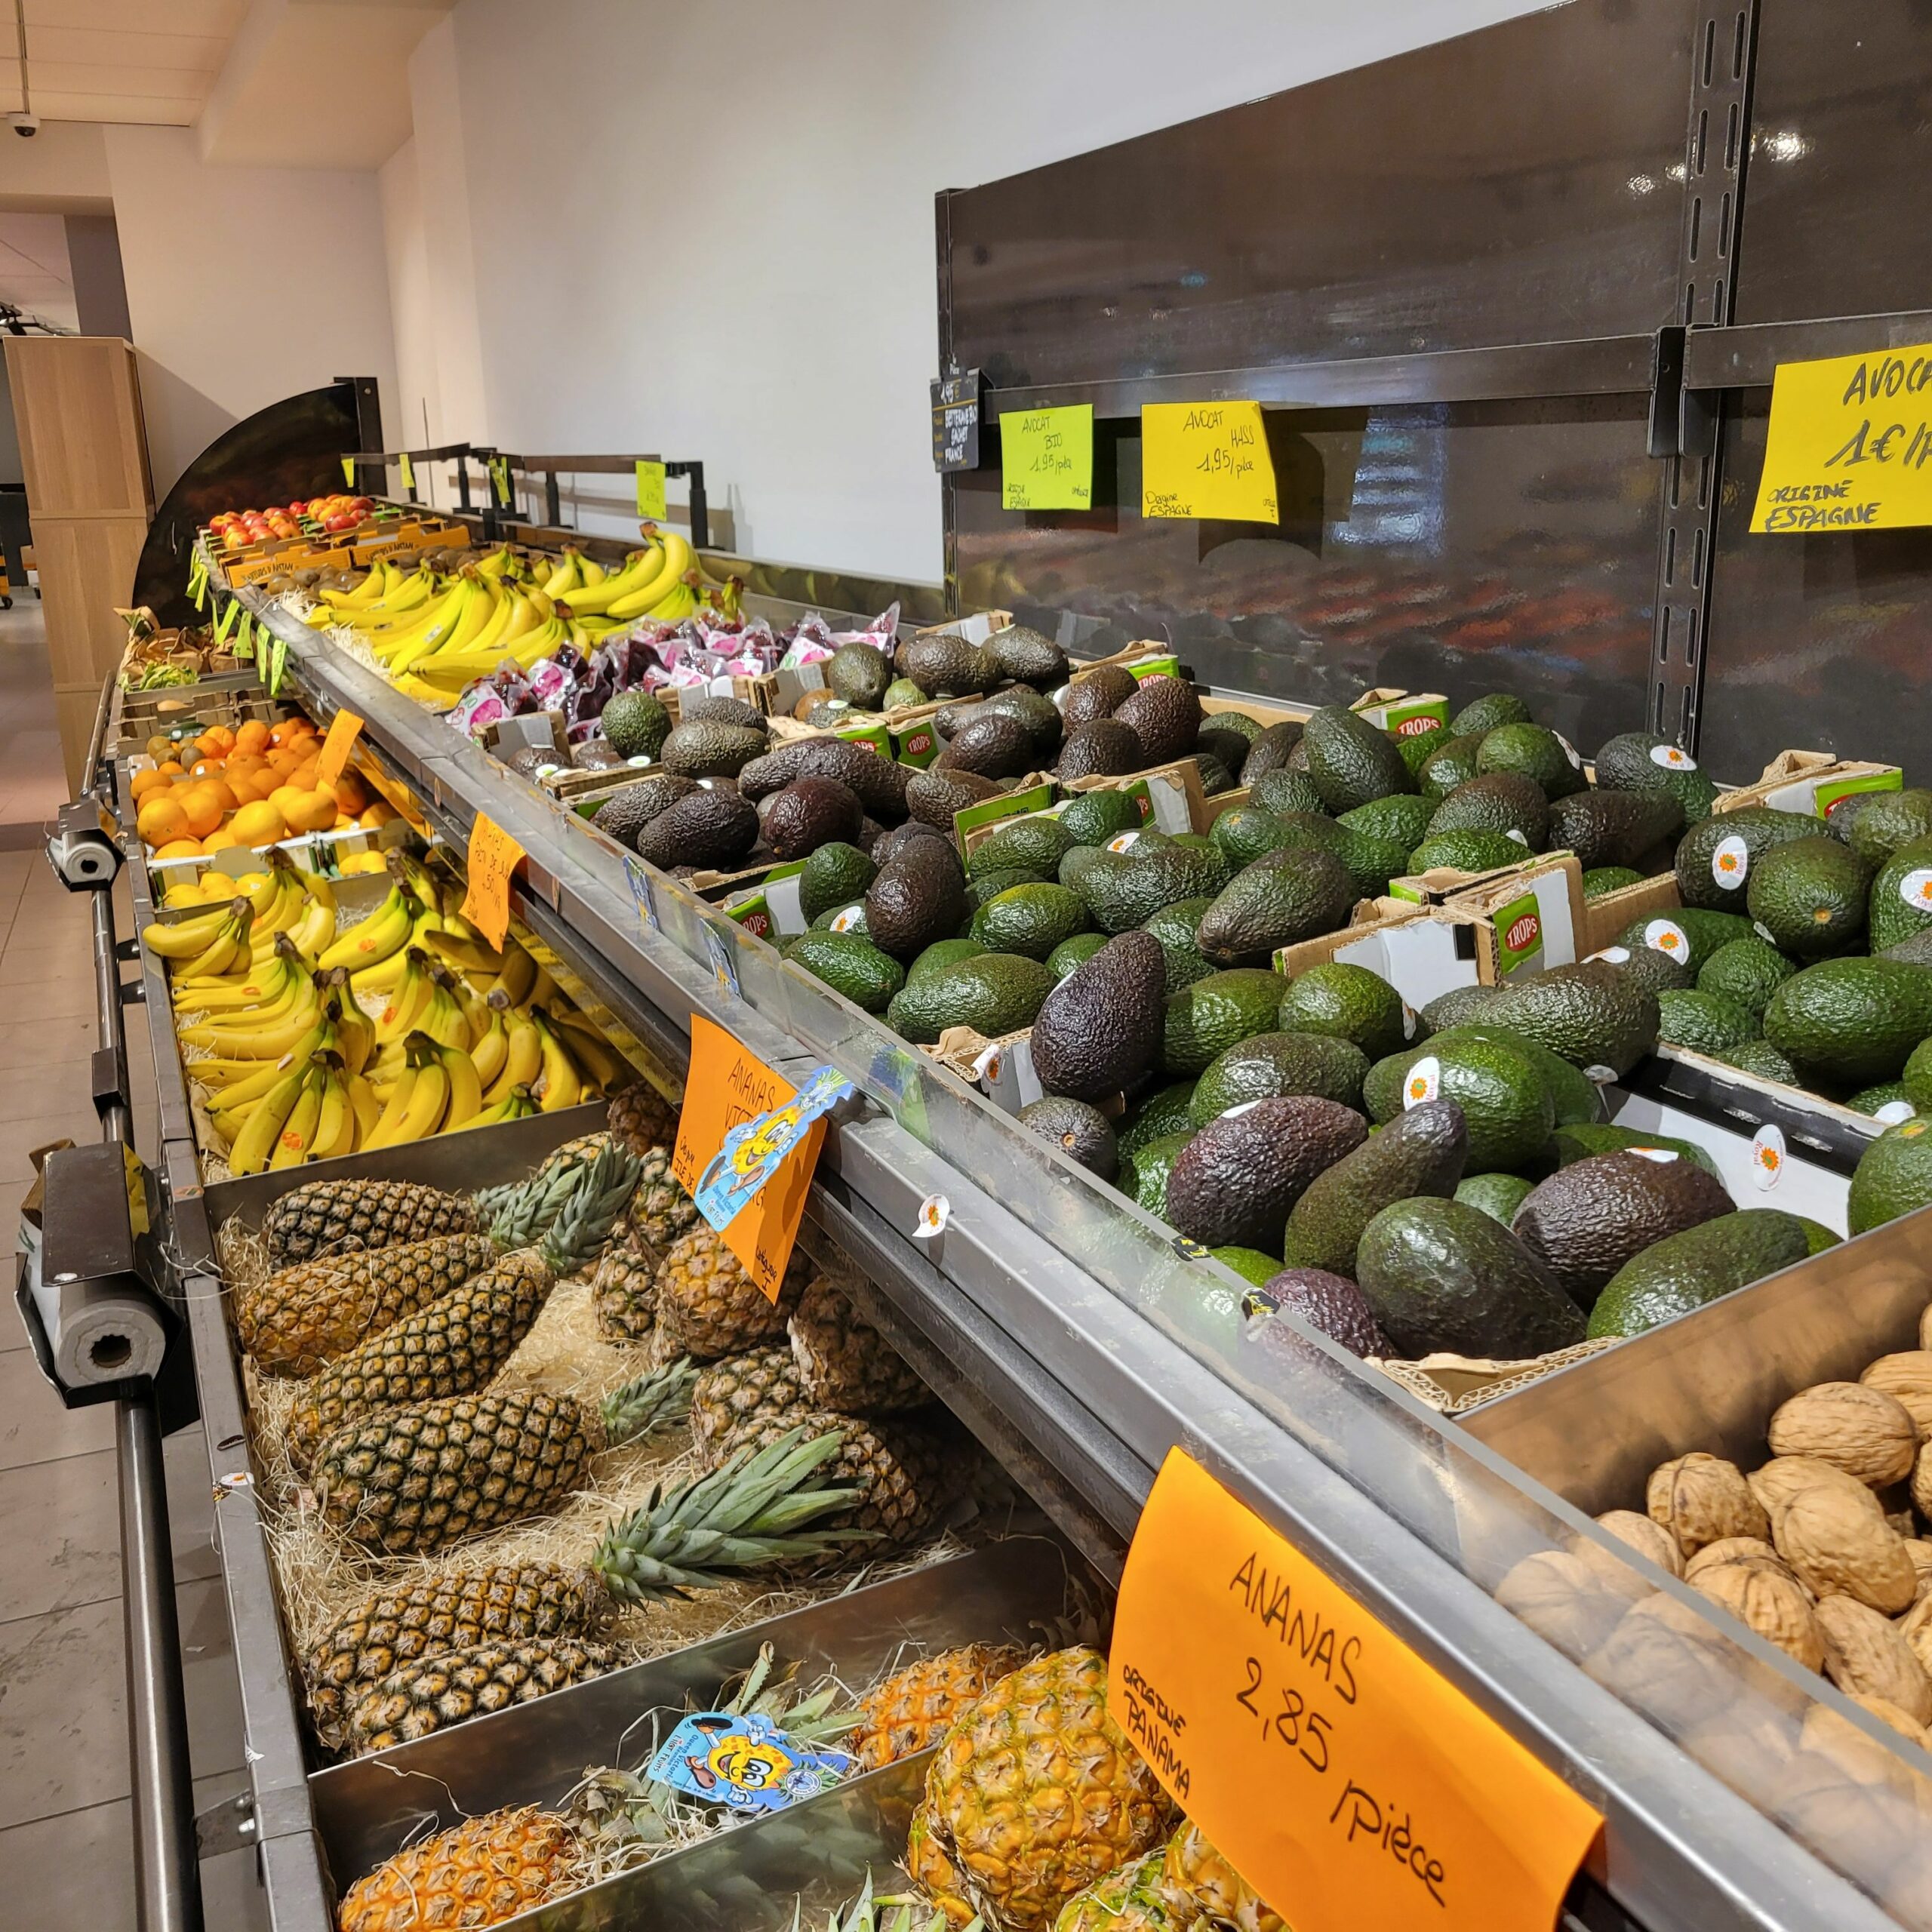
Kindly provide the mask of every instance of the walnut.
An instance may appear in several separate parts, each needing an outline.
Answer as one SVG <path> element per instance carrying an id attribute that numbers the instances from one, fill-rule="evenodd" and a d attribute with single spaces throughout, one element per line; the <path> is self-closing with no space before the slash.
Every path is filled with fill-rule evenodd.
<path id="1" fill-rule="evenodd" d="M 1861 1384 L 1893 1396 L 1911 1414 L 1921 1438 L 1932 1433 L 1932 1352 L 1924 1349 L 1888 1355 L 1872 1363 L 1859 1378 Z"/>
<path id="2" fill-rule="evenodd" d="M 1747 1697 L 1734 1709 L 1684 1732 L 1678 1740 L 1687 1754 L 1747 1796 L 1763 1789 L 1767 1776 L 1791 1758 L 1796 1749 L 1798 1719 L 1764 1710 Z"/>
<path id="3" fill-rule="evenodd" d="M 1919 1327 L 1919 1345 L 1921 1349 L 1932 1349 L 1932 1303 L 1929 1305 L 1921 1315 Z"/>
<path id="4" fill-rule="evenodd" d="M 1737 1537 L 1724 1539 L 1705 1546 L 1685 1563 L 1683 1573 L 1685 1580 L 1693 1582 L 1707 1569 L 1728 1564 L 1770 1567 L 1787 1576 L 1795 1576 L 1770 1543 L 1758 1537 Z"/>
<path id="5" fill-rule="evenodd" d="M 1932 1444 L 1920 1452 L 1912 1472 L 1911 1491 L 1913 1503 L 1921 1516 L 1932 1518 Z"/>
<path id="6" fill-rule="evenodd" d="M 1828 1706 L 1817 1703 L 1807 1712 L 1801 1730 L 1802 1747 L 1831 1759 L 1848 1777 L 1862 1784 L 1890 1787 L 1909 1797 L 1915 1782 L 1911 1768 L 1897 1754 Z M 1906 1712 L 1883 1698 L 1849 1693 L 1855 1703 L 1915 1744 L 1921 1744 L 1926 1734 Z"/>
<path id="7" fill-rule="evenodd" d="M 1823 1667 L 1825 1644 L 1805 1587 L 1774 1557 L 1768 1564 L 1761 1561 L 1724 1563 L 1706 1567 L 1694 1578 L 1694 1588 L 1731 1614 L 1757 1635 L 1782 1649 L 1805 1668 L 1815 1672 Z"/>
<path id="8" fill-rule="evenodd" d="M 1897 1620 L 1897 1627 L 1919 1658 L 1921 1666 L 1932 1671 L 1932 1595 L 1921 1595 L 1904 1615 Z"/>
<path id="9" fill-rule="evenodd" d="M 1913 1537 L 1905 1538 L 1908 1554 L 1912 1561 L 1918 1577 L 1919 1595 L 1921 1599 L 1932 1590 L 1932 1541 Z"/>
<path id="10" fill-rule="evenodd" d="M 1770 1783 L 1770 1807 L 1812 1848 L 1856 1866 L 1878 1854 L 1889 1860 L 1898 1844 L 1909 1841 L 1917 1825 L 1911 1801 L 1886 1786 L 1865 1783 L 1848 1774 L 1835 1758 L 1819 1751 L 1801 1749 L 1780 1768 Z"/>
<path id="11" fill-rule="evenodd" d="M 1850 1504 L 1832 1489 L 1818 1486 L 1800 1491 L 1775 1514 L 1772 1535 L 1778 1552 L 1819 1598 L 1842 1592 L 1888 1616 L 1910 1606 L 1916 1595 L 1916 1574 L 1903 1542 L 1875 1512 Z"/>
<path id="12" fill-rule="evenodd" d="M 1576 1555 L 1552 1550 L 1537 1552 L 1517 1563 L 1503 1579 L 1496 1592 L 1497 1601 L 1564 1654 L 1579 1660 L 1595 1650 L 1611 1633 L 1627 1607 L 1627 1598 L 1607 1592 L 1596 1572 Z"/>
<path id="13" fill-rule="evenodd" d="M 1694 1452 L 1660 1465 L 1649 1478 L 1646 1499 L 1648 1516 L 1672 1535 L 1687 1558 L 1708 1544 L 1732 1537 L 1764 1537 L 1767 1529 L 1767 1515 L 1735 1464 L 1703 1452 Z"/>
<path id="14" fill-rule="evenodd" d="M 1805 1455 L 1833 1464 L 1874 1489 L 1902 1479 L 1911 1471 L 1918 1444 L 1918 1431 L 1911 1412 L 1897 1398 L 1865 1384 L 1838 1382 L 1819 1384 L 1791 1398 L 1773 1414 L 1768 1429 L 1768 1442 L 1774 1456 Z"/>
<path id="15" fill-rule="evenodd" d="M 1932 1684 L 1906 1637 L 1881 1614 L 1864 1603 L 1845 1595 L 1828 1595 L 1821 1599 L 1814 1614 L 1824 1640 L 1826 1674 L 1849 1695 L 1879 1698 L 1899 1708 L 1921 1727 L 1932 1720 Z"/>
<path id="16" fill-rule="evenodd" d="M 1743 1681 L 1733 1651 L 1725 1644 L 1720 1632 L 1699 1610 L 1659 1592 L 1632 1607 L 1586 1667 L 1590 1675 L 1654 1721 L 1673 1730 L 1709 1721 L 1735 1703 Z"/>
<path id="17" fill-rule="evenodd" d="M 1835 1465 L 1810 1457 L 1779 1457 L 1764 1464 L 1747 1479 L 1753 1494 L 1768 1513 L 1774 1517 L 1780 1507 L 1803 1489 L 1813 1487 L 1826 1487 L 1855 1505 L 1882 1518 L 1883 1506 L 1870 1488 Z"/>
<path id="18" fill-rule="evenodd" d="M 1684 1557 L 1671 1534 L 1647 1516 L 1633 1511 L 1619 1510 L 1605 1512 L 1595 1518 L 1596 1524 L 1624 1545 L 1675 1577 L 1683 1574 Z M 1590 1552 L 1601 1553 L 1596 1545 L 1580 1538 L 1573 1551 L 1588 1562 Z M 1626 1577 L 1632 1574 L 1613 1555 L 1604 1564 Z"/>

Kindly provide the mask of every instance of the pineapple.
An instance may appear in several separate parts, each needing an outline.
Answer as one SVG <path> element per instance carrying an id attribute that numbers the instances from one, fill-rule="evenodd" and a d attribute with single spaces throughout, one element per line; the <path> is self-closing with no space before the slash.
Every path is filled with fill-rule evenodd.
<path id="1" fill-rule="evenodd" d="M 860 1897 L 844 1909 L 831 1915 L 823 1932 L 948 1932 L 953 1922 L 943 1909 L 934 1909 L 917 1899 L 894 1896 L 874 1898 L 869 1871 Z M 790 1932 L 811 1932 L 801 1918 L 802 1906 L 795 1909 Z M 971 1932 L 983 1932 L 983 1921 L 971 1921 Z"/>
<path id="2" fill-rule="evenodd" d="M 1287 1932 L 1287 1921 L 1267 1906 L 1191 1821 L 1184 1821 L 1170 1841 L 1164 1851 L 1163 1883 L 1169 1897 L 1192 1902 L 1194 1909 L 1217 1925 L 1233 1928 L 1233 1932 Z"/>
<path id="3" fill-rule="evenodd" d="M 700 1226 L 677 1241 L 669 1251 L 657 1276 L 657 1346 L 660 1353 L 687 1353 L 703 1361 L 735 1354 L 784 1337 L 787 1319 L 811 1272 L 804 1256 L 795 1251 L 775 1304 L 766 1297 L 714 1231 Z"/>
<path id="4" fill-rule="evenodd" d="M 610 1647 L 559 1636 L 518 1642 L 488 1642 L 420 1660 L 391 1673 L 363 1695 L 349 1713 L 347 1722 L 354 1749 L 359 1753 L 382 1749 L 594 1678 L 617 1666 L 620 1655 Z"/>
<path id="5" fill-rule="evenodd" d="M 931 1392 L 915 1372 L 829 1281 L 821 1276 L 806 1287 L 788 1325 L 792 1347 L 807 1395 L 817 1404 L 853 1414 L 881 1414 L 921 1407 L 931 1399 Z"/>
<path id="6" fill-rule="evenodd" d="M 613 1236 L 592 1277 L 593 1303 L 599 1331 L 606 1339 L 617 1343 L 646 1343 L 651 1340 L 654 1327 L 656 1257 L 638 1238 L 633 1217 L 628 1214 Z"/>
<path id="7" fill-rule="evenodd" d="M 1152 1771 L 1106 1710 L 1106 1660 L 1091 1647 L 1078 1647 L 1041 1656 L 1002 1678 L 947 1732 L 928 1767 L 923 1809 L 928 1813 L 924 1863 L 936 1871 L 952 1867 L 968 1901 L 1005 1932 L 1034 1932 L 1048 1925 L 1069 1900 L 1122 1863 L 1155 1849 L 1171 1825 L 1169 1804 Z"/>
<path id="8" fill-rule="evenodd" d="M 429 1306 L 359 1344 L 310 1380 L 288 1421 L 291 1455 L 300 1466 L 328 1432 L 388 1404 L 432 1400 L 471 1393 L 492 1380 L 534 1324 L 556 1280 L 570 1275 L 603 1244 L 634 1181 L 635 1162 L 608 1142 L 595 1160 L 574 1177 L 571 1198 L 546 1234 L 538 1251 L 512 1254 Z"/>
<path id="9" fill-rule="evenodd" d="M 648 1159 L 654 1150 L 667 1152 L 675 1145 L 678 1125 L 678 1112 L 647 1084 L 639 1083 L 619 1091 L 611 1099 L 607 1114 L 607 1128 L 612 1137 L 641 1159 Z"/>
<path id="10" fill-rule="evenodd" d="M 431 1655 L 470 1648 L 485 1641 L 594 1635 L 608 1617 L 610 1600 L 592 1572 L 550 1564 L 489 1564 L 477 1571 L 404 1583 L 374 1592 L 343 1616 L 312 1646 L 306 1661 L 309 1706 L 319 1736 L 330 1746 L 340 1749 L 347 1741 L 344 1721 L 349 1701 L 399 1669 Z"/>
<path id="11" fill-rule="evenodd" d="M 668 1149 L 657 1148 L 641 1154 L 638 1184 L 630 1211 L 631 1219 L 641 1238 L 648 1247 L 662 1252 L 700 1225 L 701 1218 L 696 1204 L 675 1177 Z"/>
<path id="12" fill-rule="evenodd" d="M 943 1651 L 920 1660 L 894 1673 L 860 1701 L 851 1747 L 865 1768 L 875 1769 L 910 1755 L 937 1742 L 965 1709 L 983 1697 L 994 1682 L 1020 1666 L 1024 1654 L 1017 1650 L 975 1644 Z"/>
<path id="13" fill-rule="evenodd" d="M 1075 1896 L 1061 1910 L 1054 1921 L 1054 1932 L 1178 1932 L 1198 1922 L 1200 1909 L 1185 1896 L 1171 1897 L 1162 1887 L 1162 1854 L 1158 1850 L 1121 1866 Z"/>
<path id="14" fill-rule="evenodd" d="M 520 1212 L 527 1218 L 528 1230 L 521 1237 L 525 1241 L 537 1239 L 568 1201 L 580 1175 L 611 1143 L 608 1135 L 598 1134 L 579 1137 L 557 1147 L 545 1159 L 535 1174 L 523 1181 L 510 1183 L 478 1191 L 472 1198 L 475 1211 L 485 1223 L 493 1226 L 508 1221 Z"/>
<path id="15" fill-rule="evenodd" d="M 466 1820 L 401 1852 L 350 1887 L 340 1909 L 340 1932 L 429 1932 L 429 1927 L 494 1926 L 573 1887 L 579 1858 L 577 1839 L 564 1820 L 534 1807 Z"/>
<path id="16" fill-rule="evenodd" d="M 499 1251 L 487 1235 L 460 1233 L 294 1264 L 267 1277 L 235 1300 L 236 1327 L 241 1345 L 261 1373 L 304 1379 L 365 1339 L 421 1310 L 488 1266 Z"/>
<path id="17" fill-rule="evenodd" d="M 466 1198 L 423 1183 L 368 1179 L 309 1182 L 277 1198 L 264 1214 L 261 1229 L 272 1263 L 278 1266 L 331 1254 L 391 1247 L 437 1235 L 477 1232 L 479 1224 L 477 1211 Z"/>
<path id="18" fill-rule="evenodd" d="M 693 1439 L 702 1462 L 712 1465 L 726 1454 L 725 1441 L 750 1426 L 777 1420 L 784 1429 L 797 1426 L 811 1410 L 791 1351 L 783 1348 L 769 1348 L 725 1358 L 699 1371 L 693 1384 L 691 1412 Z"/>
<path id="19" fill-rule="evenodd" d="M 948 1925 L 960 1928 L 980 1923 L 967 1897 L 968 1884 L 961 1869 L 940 1842 L 930 1805 L 923 1802 L 914 1809 L 909 1826 L 907 1847 L 903 1862 L 910 1879 L 937 1905 Z"/>

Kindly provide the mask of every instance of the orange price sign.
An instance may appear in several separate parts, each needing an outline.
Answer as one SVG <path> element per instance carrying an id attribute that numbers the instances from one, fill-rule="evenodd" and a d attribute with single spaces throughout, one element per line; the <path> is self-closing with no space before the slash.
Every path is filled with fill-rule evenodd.
<path id="1" fill-rule="evenodd" d="M 798 1090 L 749 1052 L 734 1036 L 703 1016 L 691 1015 L 692 1051 L 672 1161 L 674 1174 L 687 1192 L 696 1195 L 706 1169 L 733 1127 L 785 1106 Z M 821 1118 L 811 1122 L 803 1139 L 767 1182 L 729 1221 L 721 1238 L 762 1291 L 776 1303 L 795 1238 L 825 1131 Z"/>
<path id="2" fill-rule="evenodd" d="M 1297 1932 L 1410 1932 L 1422 1924 L 1454 1932 L 1552 1932 L 1569 1885 L 1603 1825 L 1600 1814 L 1182 1451 L 1168 1454 L 1135 1533 L 1118 1598 L 1109 1663 L 1109 1708 L 1203 1833 Z"/>
<path id="3" fill-rule="evenodd" d="M 475 926 L 494 947 L 501 948 L 507 936 L 509 921 L 509 896 L 513 873 L 526 856 L 524 848 L 485 815 L 479 812 L 472 825 L 466 857 L 468 888 L 461 909 L 463 916 Z"/>
<path id="4" fill-rule="evenodd" d="M 338 712 L 332 720 L 316 762 L 316 776 L 318 784 L 331 784 L 343 774 L 355 740 L 363 728 L 364 719 L 346 710 Z"/>

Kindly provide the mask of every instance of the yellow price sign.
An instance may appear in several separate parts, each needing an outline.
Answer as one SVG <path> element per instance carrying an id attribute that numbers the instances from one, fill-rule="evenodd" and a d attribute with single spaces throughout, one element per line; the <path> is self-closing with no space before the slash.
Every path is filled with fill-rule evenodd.
<path id="1" fill-rule="evenodd" d="M 1108 1709 L 1204 1835 L 1296 1932 L 1408 1932 L 1423 1924 L 1448 1932 L 1547 1932 L 1603 1821 L 1598 1812 L 1183 1452 L 1169 1452 L 1134 1537 L 1118 1601 L 1109 1666 Z"/>
<path id="2" fill-rule="evenodd" d="M 355 464 L 352 457 L 343 456 L 340 461 L 345 488 L 352 491 L 355 485 Z"/>
<path id="3" fill-rule="evenodd" d="M 1091 404 L 1003 414 L 999 419 L 1002 469 L 1002 508 L 1011 510 L 1088 509 L 1092 504 L 1094 411 Z"/>
<path id="4" fill-rule="evenodd" d="M 1277 523 L 1279 520 L 1276 480 L 1260 405 L 1251 400 L 1211 403 L 1146 405 L 1142 410 L 1143 516 L 1147 518 L 1216 519 Z"/>
<path id="5" fill-rule="evenodd" d="M 638 517 L 648 520 L 663 521 L 667 515 L 666 465 L 661 462 L 639 460 L 635 464 L 636 504 Z"/>
<path id="6" fill-rule="evenodd" d="M 526 856 L 525 848 L 486 816 L 479 813 L 473 823 L 466 855 L 467 890 L 460 911 L 495 949 L 500 950 L 507 936 L 510 915 L 509 897 L 513 874 Z"/>
<path id="7" fill-rule="evenodd" d="M 1780 365 L 1775 373 L 1764 468 L 1750 529 L 1758 534 L 1782 534 L 1932 525 L 1932 343 L 1910 348 Z"/>
<path id="8" fill-rule="evenodd" d="M 402 488 L 413 494 L 415 488 L 415 478 L 411 458 L 408 454 L 402 453 L 398 455 L 398 465 Z"/>
<path id="9" fill-rule="evenodd" d="M 344 709 L 338 712 L 332 720 L 316 761 L 316 779 L 319 784 L 333 784 L 344 772 L 355 740 L 363 728 L 364 719 Z"/>

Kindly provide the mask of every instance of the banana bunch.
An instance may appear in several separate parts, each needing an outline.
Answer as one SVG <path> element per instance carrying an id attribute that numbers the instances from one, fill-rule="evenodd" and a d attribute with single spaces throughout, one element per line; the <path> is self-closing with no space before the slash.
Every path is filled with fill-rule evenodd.
<path id="1" fill-rule="evenodd" d="M 152 922 L 143 930 L 141 940 L 150 952 L 168 961 L 178 1007 L 185 989 L 194 988 L 206 992 L 249 983 L 255 974 L 277 955 L 278 940 L 285 935 L 302 959 L 315 961 L 334 936 L 337 906 L 333 886 L 320 875 L 302 871 L 278 847 L 267 852 L 266 870 L 253 885 L 238 889 L 234 900 L 176 923 Z"/>

